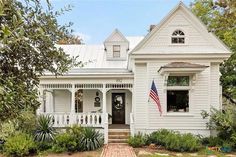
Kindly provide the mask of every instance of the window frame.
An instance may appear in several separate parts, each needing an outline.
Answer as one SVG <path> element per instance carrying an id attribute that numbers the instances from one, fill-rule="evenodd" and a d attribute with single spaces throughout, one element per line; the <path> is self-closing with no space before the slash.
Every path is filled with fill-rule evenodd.
<path id="1" fill-rule="evenodd" d="M 113 58 L 120 58 L 121 56 L 121 45 L 113 45 Z M 115 47 L 119 47 L 119 50 L 116 50 Z M 115 55 L 116 53 L 120 55 Z"/>
<path id="2" fill-rule="evenodd" d="M 186 43 L 186 34 L 183 30 L 179 29 L 176 29 L 172 32 L 170 42 L 172 45 L 185 45 Z M 175 38 L 179 41 L 182 37 L 183 39 L 184 42 L 183 43 L 179 42 L 174 43 L 173 40 L 173 38 Z M 173 35 L 175 32 L 178 32 L 176 31 L 181 32 L 184 34 L 182 35 L 177 35 L 179 34 Z"/>
<path id="3" fill-rule="evenodd" d="M 189 85 L 187 86 L 167 86 L 167 85 L 166 83 L 165 97 L 166 101 L 165 112 L 166 114 L 163 116 L 192 116 L 191 112 L 193 111 L 191 111 L 192 105 L 192 75 L 188 74 L 173 74 L 168 76 L 169 79 L 169 76 L 188 76 L 189 78 Z M 188 101 L 188 105 L 189 109 L 188 112 L 168 112 L 167 109 L 167 103 L 168 99 L 167 96 L 168 98 L 167 92 L 170 91 L 188 91 L 188 97 L 189 95 Z"/>

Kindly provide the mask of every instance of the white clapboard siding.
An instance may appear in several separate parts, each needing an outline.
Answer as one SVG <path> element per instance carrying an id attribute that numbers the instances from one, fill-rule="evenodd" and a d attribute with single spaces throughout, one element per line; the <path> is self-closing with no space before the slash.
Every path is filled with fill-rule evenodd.
<path id="1" fill-rule="evenodd" d="M 83 112 L 87 113 L 92 111 L 97 112 L 102 108 L 102 92 L 98 90 L 83 90 Z M 96 94 L 96 92 L 100 92 L 99 93 L 98 97 L 100 98 L 100 107 L 95 107 L 94 105 Z"/>
<path id="2" fill-rule="evenodd" d="M 135 85 L 136 83 L 135 92 L 135 97 L 136 101 L 135 114 L 136 114 L 135 119 L 136 132 L 140 131 L 149 132 L 162 128 L 171 129 L 180 131 L 189 130 L 193 133 L 198 133 L 199 130 L 205 130 L 205 134 L 208 134 L 209 130 L 206 130 L 206 120 L 202 119 L 201 114 L 202 110 L 206 110 L 209 111 L 210 105 L 210 98 L 209 94 L 210 90 L 210 83 L 209 85 L 210 77 L 210 68 L 207 68 L 203 71 L 197 75 L 197 80 L 195 85 L 191 91 L 190 89 L 190 112 L 185 114 L 185 113 L 176 116 L 166 113 L 166 91 L 164 87 L 164 76 L 158 73 L 158 69 L 162 66 L 174 61 L 172 60 L 155 60 L 157 61 L 148 62 L 146 68 L 145 64 L 136 64 L 135 70 Z M 160 116 L 160 114 L 155 103 L 151 99 L 149 103 L 147 100 L 149 91 L 153 78 L 157 88 L 161 103 L 163 112 L 163 116 Z M 185 62 L 195 63 L 209 66 L 210 65 L 209 61 L 186 60 Z M 148 128 L 143 129 L 144 125 Z M 148 85 L 148 91 L 147 89 L 146 84 Z M 147 73 L 145 72 L 147 67 Z M 148 79 L 148 82 L 144 81 Z"/>
<path id="3" fill-rule="evenodd" d="M 63 112 L 65 113 L 70 112 L 71 96 L 71 94 L 69 90 L 54 90 L 54 106 L 55 112 Z"/>
<path id="4" fill-rule="evenodd" d="M 145 64 L 136 64 L 135 67 L 135 73 L 134 80 L 135 84 L 134 88 L 135 96 L 133 99 L 135 99 L 134 114 L 135 128 L 138 128 L 143 129 L 147 128 L 147 116 L 148 118 L 147 111 L 147 103 L 148 99 L 147 94 L 147 83 L 148 85 L 147 78 L 147 65 Z"/>
<path id="5" fill-rule="evenodd" d="M 221 105 L 220 104 L 220 84 L 219 80 L 220 75 L 219 68 L 219 63 L 211 63 L 211 83 L 210 81 L 211 85 L 211 103 L 210 105 L 215 108 L 219 109 Z"/>

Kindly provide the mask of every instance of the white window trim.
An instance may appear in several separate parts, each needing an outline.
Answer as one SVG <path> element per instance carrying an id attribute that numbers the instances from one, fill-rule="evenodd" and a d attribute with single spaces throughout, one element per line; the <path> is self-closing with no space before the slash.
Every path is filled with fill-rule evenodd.
<path id="1" fill-rule="evenodd" d="M 179 26 L 181 27 L 174 26 L 176 27 L 171 27 L 169 30 L 169 46 L 184 46 L 188 45 L 188 34 L 189 28 L 185 26 Z M 174 31 L 176 31 L 177 30 L 182 30 L 180 31 L 184 32 L 185 43 L 181 44 L 177 43 L 172 43 L 172 38 L 173 36 L 172 35 Z"/>
<path id="2" fill-rule="evenodd" d="M 119 45 L 113 45 L 113 54 L 113 58 L 121 58 L 121 46 Z M 114 48 L 115 47 L 117 47 L 115 46 L 119 47 L 119 51 L 115 51 Z M 119 53 L 119 56 L 115 56 L 114 54 L 117 53 Z"/>
<path id="3" fill-rule="evenodd" d="M 165 87 L 166 85 L 165 92 L 165 106 L 163 114 L 163 116 L 170 116 L 170 117 L 174 116 L 175 118 L 175 116 L 179 117 L 177 116 L 184 117 L 192 117 L 194 116 L 192 112 L 192 102 L 193 88 L 193 84 L 192 82 L 194 77 L 192 76 L 194 75 L 188 74 L 174 74 L 172 75 L 168 75 L 167 78 L 166 83 Z M 167 112 L 167 91 L 170 90 L 174 90 L 178 91 L 179 89 L 179 91 L 184 90 L 188 90 L 189 94 L 189 112 Z M 167 86 L 167 84 L 168 76 L 189 76 L 189 86 Z"/>

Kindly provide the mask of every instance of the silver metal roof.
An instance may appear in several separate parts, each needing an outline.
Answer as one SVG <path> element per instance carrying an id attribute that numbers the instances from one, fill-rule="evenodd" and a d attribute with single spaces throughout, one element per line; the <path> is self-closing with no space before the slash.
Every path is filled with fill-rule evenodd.
<path id="1" fill-rule="evenodd" d="M 82 67 L 84 73 L 86 68 L 87 69 L 93 69 L 93 71 L 97 69 L 104 69 L 101 71 L 107 71 L 107 69 L 127 69 L 127 67 L 128 59 L 124 61 L 125 60 L 106 60 L 106 53 L 104 50 L 104 45 L 102 44 L 100 45 L 56 45 L 59 47 L 63 48 L 64 51 L 71 56 L 78 56 L 79 54 L 79 60 L 83 62 L 84 63 L 84 67 Z M 133 37 L 126 37 L 130 44 L 129 47 L 129 53 L 143 38 L 143 36 L 135 36 Z M 71 73 L 73 70 L 73 72 L 77 71 L 78 72 L 82 72 L 81 69 L 75 68 L 76 69 L 71 69 Z M 128 58 L 128 54 L 127 55 Z"/>

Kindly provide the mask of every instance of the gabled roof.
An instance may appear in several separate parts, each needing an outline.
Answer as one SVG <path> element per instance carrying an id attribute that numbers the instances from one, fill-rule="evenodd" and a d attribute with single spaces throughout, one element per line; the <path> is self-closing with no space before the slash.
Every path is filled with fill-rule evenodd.
<path id="1" fill-rule="evenodd" d="M 120 41 L 128 42 L 129 44 L 129 42 L 123 34 L 117 29 L 115 29 L 111 34 L 104 42 L 104 44 L 107 42 L 114 42 L 112 40 L 115 35 L 118 35 L 119 36 L 121 40 Z"/>
<path id="2" fill-rule="evenodd" d="M 227 46 L 212 33 L 210 31 L 209 33 L 205 24 L 203 24 L 203 23 L 198 17 L 194 15 L 190 9 L 186 6 L 185 5 L 181 0 L 179 3 L 179 4 L 174 7 L 165 18 L 162 19 L 159 24 L 154 27 L 145 37 L 131 52 L 131 54 L 136 54 L 136 52 L 140 50 L 150 39 L 151 41 L 152 36 L 158 32 L 161 27 L 175 14 L 178 9 L 183 9 L 191 18 L 191 20 L 193 20 L 197 22 L 198 23 L 198 27 L 206 32 L 206 34 L 203 34 L 209 37 L 210 37 L 211 40 L 214 40 L 214 43 L 219 45 L 219 46 L 224 52 L 224 53 L 226 52 L 230 54 L 231 52 Z M 142 55 L 142 52 L 141 53 Z"/>

